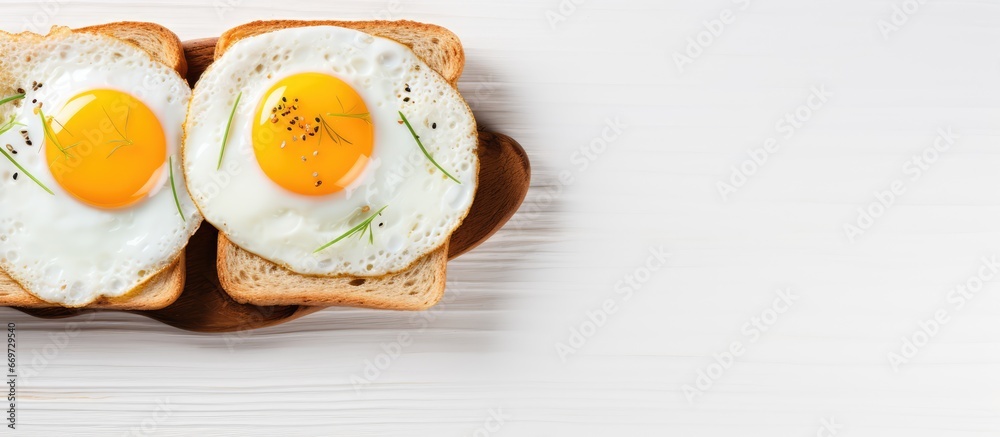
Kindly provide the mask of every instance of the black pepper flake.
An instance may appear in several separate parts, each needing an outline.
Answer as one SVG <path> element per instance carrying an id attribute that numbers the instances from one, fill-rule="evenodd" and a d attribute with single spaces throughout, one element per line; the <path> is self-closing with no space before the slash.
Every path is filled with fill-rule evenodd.
<path id="1" fill-rule="evenodd" d="M 37 99 L 33 99 L 32 101 L 33 105 L 35 103 L 37 103 Z"/>
<path id="2" fill-rule="evenodd" d="M 405 91 L 407 92 L 411 92 L 411 90 L 408 84 L 405 84 Z"/>
<path id="3" fill-rule="evenodd" d="M 320 187 L 322 185 L 322 181 L 321 180 L 318 180 L 317 182 L 316 180 L 315 187 Z"/>
<path id="4" fill-rule="evenodd" d="M 288 132 L 289 131 L 292 131 L 292 127 L 287 127 Z"/>
<path id="5" fill-rule="evenodd" d="M 432 129 L 436 129 L 436 123 L 432 123 Z"/>
<path id="6" fill-rule="evenodd" d="M 410 100 L 410 98 L 408 97 L 406 97 L 402 100 L 405 102 L 409 102 Z"/>
<path id="7" fill-rule="evenodd" d="M 282 102 L 287 102 L 287 98 L 286 97 L 282 97 Z"/>

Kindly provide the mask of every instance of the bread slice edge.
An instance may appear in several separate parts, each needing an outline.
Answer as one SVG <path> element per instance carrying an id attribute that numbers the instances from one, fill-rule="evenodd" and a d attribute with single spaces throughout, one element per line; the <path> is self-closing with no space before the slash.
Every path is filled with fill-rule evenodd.
<path id="1" fill-rule="evenodd" d="M 156 60 L 175 70 L 181 78 L 186 78 L 187 64 L 182 45 L 177 35 L 162 26 L 153 23 L 135 22 L 114 22 L 70 30 L 76 32 L 98 34 L 118 39 L 139 48 Z M 148 310 L 161 309 L 176 301 L 183 291 L 186 271 L 185 262 L 185 252 L 183 249 L 167 266 L 122 296 L 111 297 L 101 296 L 88 304 L 77 308 L 88 309 Z M 64 305 L 43 300 L 26 290 L 12 277 L 0 270 L 0 306 L 8 306 L 28 308 L 60 308 Z"/>

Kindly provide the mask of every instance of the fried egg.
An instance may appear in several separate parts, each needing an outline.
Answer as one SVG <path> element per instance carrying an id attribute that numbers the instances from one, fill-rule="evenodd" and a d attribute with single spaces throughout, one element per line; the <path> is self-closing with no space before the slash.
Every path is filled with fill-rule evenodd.
<path id="1" fill-rule="evenodd" d="M 56 29 L 47 37 L 0 35 L 0 71 L 7 73 L 13 86 L 6 90 L 10 97 L 24 96 L 0 105 L 0 116 L 6 130 L 0 137 L 5 156 L 0 158 L 0 267 L 28 291 L 43 300 L 71 307 L 87 305 L 100 297 L 119 297 L 135 289 L 175 261 L 202 220 L 186 189 L 180 165 L 180 147 L 190 88 L 180 75 L 138 48 L 111 37 Z"/>
<path id="2" fill-rule="evenodd" d="M 186 127 L 184 165 L 190 192 L 206 219 L 240 247 L 300 274 L 376 276 L 399 271 L 443 245 L 470 210 L 478 179 L 477 134 L 475 120 L 459 92 L 402 44 L 349 29 L 329 26 L 314 26 L 279 30 L 237 41 L 204 73 L 194 89 Z"/>

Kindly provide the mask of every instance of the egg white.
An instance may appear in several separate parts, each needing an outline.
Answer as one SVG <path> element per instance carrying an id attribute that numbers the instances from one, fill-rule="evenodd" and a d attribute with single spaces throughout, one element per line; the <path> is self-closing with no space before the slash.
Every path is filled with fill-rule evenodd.
<path id="1" fill-rule="evenodd" d="M 11 157 L 54 192 L 51 196 L 4 158 L 0 160 L 0 267 L 28 291 L 43 300 L 71 307 L 85 305 L 102 296 L 119 297 L 139 286 L 176 260 L 201 221 L 200 214 L 187 193 L 179 164 L 182 129 L 191 89 L 176 72 L 135 47 L 110 37 L 56 30 L 46 38 L 27 44 L 9 35 L 0 35 L 0 65 L 27 94 L 19 105 L 7 103 L 0 110 L 5 122 L 12 114 L 22 124 L 0 136 L 0 144 L 11 144 L 18 153 Z M 99 209 L 77 201 L 55 181 L 46 163 L 44 131 L 39 116 L 33 112 L 35 99 L 51 116 L 76 94 L 92 89 L 115 89 L 132 95 L 149 107 L 161 123 L 166 139 L 168 156 L 174 156 L 175 187 L 185 216 L 179 216 L 166 170 L 147 198 L 130 207 L 119 209 Z M 26 130 L 33 145 L 27 146 L 20 130 Z M 30 85 L 36 81 L 43 85 L 36 90 Z"/>
<path id="2" fill-rule="evenodd" d="M 457 91 L 406 47 L 393 41 L 340 27 L 316 26 L 279 30 L 238 41 L 202 75 L 193 92 L 184 147 L 184 168 L 192 196 L 206 218 L 238 246 L 301 274 L 373 276 L 400 271 L 444 243 L 468 212 L 476 189 L 478 170 L 476 123 L 468 107 Z M 257 163 L 252 147 L 251 134 L 256 108 L 264 93 L 277 81 L 296 73 L 317 72 L 332 75 L 348 83 L 364 100 L 371 115 L 375 140 L 372 159 L 360 177 L 346 190 L 324 196 L 304 196 L 287 191 L 270 180 Z M 345 239 L 316 254 L 315 250 L 351 229 L 383 206 L 387 207 L 373 222 L 372 243 L 366 237 Z M 434 159 L 462 183 L 451 181 L 424 156 L 397 113 L 402 110 Z M 221 171 L 216 168 L 229 115 L 240 92 Z"/>

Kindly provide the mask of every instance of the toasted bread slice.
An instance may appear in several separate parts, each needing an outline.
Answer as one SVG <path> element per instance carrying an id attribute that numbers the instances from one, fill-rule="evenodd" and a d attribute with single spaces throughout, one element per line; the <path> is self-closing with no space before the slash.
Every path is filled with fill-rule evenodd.
<path id="1" fill-rule="evenodd" d="M 436 304 L 444 294 L 448 247 L 447 243 L 416 261 L 407 270 L 374 278 L 349 276 L 323 277 L 298 274 L 244 250 L 231 242 L 220 232 L 218 243 L 217 270 L 223 287 L 236 301 L 258 305 L 329 305 L 401 310 L 423 310 Z M 405 21 L 257 21 L 228 30 L 218 40 L 215 53 L 216 60 L 233 44 L 241 39 L 281 29 L 308 26 L 335 26 L 353 29 L 395 41 L 407 46 L 430 67 L 439 73 L 447 81 L 455 87 L 464 67 L 464 52 L 458 37 L 445 28 L 428 24 Z"/>
<path id="2" fill-rule="evenodd" d="M 134 45 L 151 55 L 155 59 L 176 70 L 182 77 L 186 77 L 187 65 L 180 40 L 175 34 L 163 27 L 152 23 L 119 22 L 82 28 L 72 31 L 106 35 L 117 38 Z M 112 298 L 102 297 L 83 308 L 131 310 L 150 310 L 163 308 L 174 302 L 182 293 L 185 280 L 185 257 L 183 252 L 167 267 L 134 289 L 122 296 Z M 62 307 L 60 305 L 41 300 L 27 291 L 8 275 L 0 270 L 0 306 L 10 306 L 32 308 Z M 14 89 L 15 87 L 5 83 L 3 87 Z"/>

